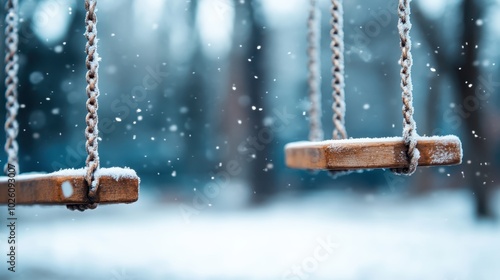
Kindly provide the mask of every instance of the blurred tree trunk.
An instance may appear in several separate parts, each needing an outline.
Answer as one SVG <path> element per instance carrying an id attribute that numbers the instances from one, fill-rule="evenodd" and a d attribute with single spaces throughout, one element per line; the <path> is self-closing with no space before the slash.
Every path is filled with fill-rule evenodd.
<path id="1" fill-rule="evenodd" d="M 265 27 L 265 19 L 261 5 L 258 1 L 254 0 L 248 2 L 250 3 L 250 16 L 251 24 L 249 41 L 247 46 L 248 56 L 252 61 L 249 66 L 247 76 L 249 87 L 250 106 L 246 107 L 249 112 L 250 134 L 257 138 L 259 144 L 256 149 L 257 151 L 255 159 L 251 163 L 251 172 L 250 181 L 254 192 L 253 203 L 261 203 L 275 192 L 275 181 L 274 172 L 270 171 L 269 165 L 272 164 L 273 151 L 275 150 L 273 138 L 275 133 L 266 126 L 265 121 L 266 114 L 269 114 L 271 107 L 267 105 L 266 79 L 270 78 L 267 71 L 268 67 L 267 63 L 266 54 L 270 48 L 267 42 Z"/>
<path id="2" fill-rule="evenodd" d="M 476 202 L 476 214 L 480 217 L 492 217 L 493 213 L 491 207 L 491 187 L 487 178 L 489 174 L 489 164 L 483 164 L 492 162 L 488 154 L 487 147 L 484 136 L 486 136 L 485 128 L 482 121 L 482 114 L 480 101 L 476 96 L 476 91 L 486 89 L 481 89 L 479 78 L 481 74 L 479 69 L 478 58 L 479 49 L 475 47 L 481 42 L 482 28 L 476 24 L 477 19 L 481 19 L 484 14 L 480 1 L 474 0 L 464 0 L 462 10 L 462 17 L 463 27 L 461 43 L 463 47 L 459 67 L 455 69 L 458 79 L 458 83 L 462 105 L 460 105 L 459 110 L 463 109 L 465 120 L 465 141 L 472 150 L 465 150 L 465 160 L 471 160 L 471 164 L 467 165 L 468 173 L 468 181 L 471 186 L 475 196 Z"/>
<path id="3" fill-rule="evenodd" d="M 224 120 L 226 129 L 234 126 L 233 121 L 238 120 L 233 118 L 243 117 L 243 122 L 239 126 L 247 130 L 243 134 L 240 128 L 228 131 L 234 138 L 230 139 L 237 142 L 230 144 L 230 151 L 237 151 L 243 165 L 244 175 L 249 183 L 253 192 L 252 203 L 257 204 L 264 202 L 275 190 L 275 180 L 274 173 L 269 170 L 274 150 L 274 133 L 265 124 L 266 114 L 270 114 L 271 108 L 267 106 L 266 97 L 266 79 L 268 78 L 266 57 L 265 56 L 268 49 L 265 30 L 264 15 L 259 2 L 254 0 L 242 2 L 234 0 L 235 13 L 232 51 L 231 56 L 231 72 L 229 82 L 235 85 L 236 90 L 226 96 L 226 103 L 232 106 L 224 109 L 231 115 L 229 119 Z"/>
<path id="4" fill-rule="evenodd" d="M 220 120 L 220 132 L 218 141 L 227 143 L 227 147 L 223 156 L 226 163 L 232 160 L 237 160 L 246 168 L 242 168 L 241 177 L 248 178 L 249 171 L 245 145 L 248 132 L 248 112 L 244 109 L 248 106 L 248 81 L 245 77 L 246 73 L 246 68 L 248 64 L 247 51 L 239 45 L 246 45 L 248 30 L 248 25 L 247 21 L 248 15 L 248 9 L 234 1 L 233 5 L 235 9 L 234 14 L 232 40 L 230 51 L 228 59 L 229 67 L 228 79 L 222 102 L 221 110 L 218 112 Z"/>
<path id="5" fill-rule="evenodd" d="M 489 167 L 492 160 L 488 153 L 488 146 L 485 140 L 485 126 L 483 122 L 481 101 L 478 97 L 478 92 L 487 95 L 488 85 L 481 84 L 481 73 L 479 68 L 478 57 L 479 50 L 476 46 L 481 42 L 482 26 L 477 24 L 477 20 L 484 16 L 484 1 L 463 0 L 461 10 L 461 16 L 462 27 L 458 53 L 453 53 L 448 50 L 434 55 L 438 67 L 448 74 L 455 84 L 458 91 L 457 95 L 459 102 L 454 112 L 458 118 L 456 123 L 458 128 L 463 122 L 464 126 L 464 146 L 472 148 L 464 151 L 465 175 L 473 192 L 476 204 L 476 215 L 480 218 L 490 218 L 494 216 L 491 206 L 491 191 L 489 175 L 491 171 Z M 430 47 L 451 45 L 436 31 L 436 24 L 422 14 L 417 5 L 413 5 L 416 9 L 415 20 L 424 33 Z"/>
<path id="6" fill-rule="evenodd" d="M 192 0 L 188 6 L 189 25 L 191 36 L 191 43 L 195 48 L 188 64 L 188 70 L 183 73 L 184 75 L 180 80 L 179 87 L 177 91 L 181 96 L 180 101 L 181 106 L 185 106 L 189 110 L 181 116 L 179 131 L 185 131 L 184 142 L 184 149 L 183 166 L 188 174 L 191 174 L 194 181 L 198 181 L 201 177 L 208 173 L 208 162 L 205 152 L 207 148 L 206 141 L 206 136 L 211 135 L 208 129 L 207 116 L 205 108 L 207 104 L 205 88 L 206 75 L 210 76 L 212 73 L 207 73 L 205 59 L 202 50 L 198 28 L 196 26 L 197 19 L 196 19 L 199 0 Z"/>

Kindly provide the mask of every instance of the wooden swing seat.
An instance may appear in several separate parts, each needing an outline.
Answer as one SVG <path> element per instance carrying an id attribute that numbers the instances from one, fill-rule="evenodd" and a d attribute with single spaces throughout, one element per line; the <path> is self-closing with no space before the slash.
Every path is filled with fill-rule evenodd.
<path id="1" fill-rule="evenodd" d="M 334 140 L 329 140 L 317 142 L 307 142 L 307 141 L 291 143 L 285 146 L 286 165 L 291 168 L 306 169 L 351 170 L 371 169 L 382 168 L 405 168 L 408 164 L 408 160 L 406 154 L 406 148 L 402 137 L 389 137 L 387 138 L 369 138 Z M 460 164 L 462 160 L 462 147 L 459 138 L 452 135 L 447 136 L 417 137 L 417 147 L 420 153 L 420 157 L 418 163 L 419 166 L 429 166 L 452 165 Z"/>
<path id="2" fill-rule="evenodd" d="M 87 197 L 88 191 L 88 187 L 85 181 L 85 168 L 80 169 L 70 169 L 47 174 L 22 174 L 14 177 L 15 199 L 15 204 L 34 205 L 32 204 L 55 205 L 80 204 L 85 204 L 89 202 Z M 140 179 L 132 169 L 124 168 L 102 168 L 97 170 L 95 175 L 99 177 L 99 187 L 96 201 L 102 204 L 131 203 L 138 200 Z M 10 199 L 8 190 L 9 186 L 8 177 L 0 177 L 0 204 L 8 204 Z"/>

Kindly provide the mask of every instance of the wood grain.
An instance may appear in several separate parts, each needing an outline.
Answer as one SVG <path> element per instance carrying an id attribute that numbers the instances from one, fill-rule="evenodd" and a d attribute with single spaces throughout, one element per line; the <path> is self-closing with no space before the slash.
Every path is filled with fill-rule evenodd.
<path id="1" fill-rule="evenodd" d="M 49 175 L 38 176 L 31 176 L 24 179 L 22 175 L 15 179 L 15 192 L 16 204 L 51 204 L 55 205 L 74 204 L 84 204 L 88 202 L 87 196 L 88 188 L 83 176 L 75 176 Z M 138 200 L 139 190 L 139 178 L 134 178 L 122 177 L 117 180 L 111 176 L 104 175 L 100 177 L 100 184 L 97 199 L 98 202 L 103 204 L 124 203 L 131 203 Z M 7 204 L 9 200 L 8 187 L 8 182 L 4 176 L 0 181 L 0 204 Z M 66 196 L 68 193 L 68 189 L 72 190 L 72 194 L 66 197 L 63 191 L 63 182 L 65 185 Z"/>
<path id="2" fill-rule="evenodd" d="M 363 139 L 345 140 L 334 140 L 318 142 L 302 142 L 292 143 L 285 147 L 286 165 L 291 168 L 308 169 L 351 170 L 385 168 L 401 168 L 407 166 L 408 160 L 406 154 L 406 149 L 402 138 L 396 139 L 378 138 L 380 139 L 368 139 L 364 142 Z M 429 166 L 452 165 L 460 164 L 462 160 L 462 149 L 460 140 L 456 137 L 435 137 L 419 137 L 417 147 L 420 153 L 419 166 Z"/>

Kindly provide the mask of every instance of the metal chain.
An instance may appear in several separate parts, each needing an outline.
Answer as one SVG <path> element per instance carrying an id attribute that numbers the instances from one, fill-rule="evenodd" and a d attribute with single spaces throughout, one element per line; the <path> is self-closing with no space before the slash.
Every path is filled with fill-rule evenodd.
<path id="1" fill-rule="evenodd" d="M 333 112 L 333 116 L 332 118 L 334 127 L 333 134 L 333 139 L 347 139 L 347 133 L 345 125 L 345 113 L 346 109 L 345 102 L 345 95 L 344 90 L 345 86 L 344 77 L 344 43 L 343 20 L 343 5 L 342 0 L 332 0 L 331 15 L 330 46 L 332 54 L 331 58 L 332 64 L 332 82 L 331 80 L 333 102 L 332 106 Z M 341 176 L 347 175 L 352 173 L 352 171 L 342 170 L 330 170 L 329 175 L 335 179 Z"/>
<path id="2" fill-rule="evenodd" d="M 85 0 L 86 18 L 86 29 L 85 36 L 87 40 L 86 47 L 86 63 L 87 69 L 86 78 L 87 84 L 86 91 L 88 99 L 86 103 L 87 110 L 86 121 L 87 126 L 85 131 L 86 139 L 86 148 L 88 155 L 86 161 L 86 172 L 85 179 L 89 188 L 88 195 L 90 202 L 88 205 L 68 205 L 68 209 L 83 211 L 87 209 L 95 209 L 97 206 L 96 197 L 99 186 L 99 177 L 95 176 L 95 172 L 99 167 L 98 142 L 98 114 L 97 116 L 99 91 L 98 86 L 98 76 L 99 58 L 97 50 L 97 34 L 96 23 L 97 25 L 96 8 L 97 0 Z"/>
<path id="3" fill-rule="evenodd" d="M 403 137 L 405 145 L 407 149 L 406 154 L 408 158 L 408 167 L 391 170 L 398 175 L 412 175 L 416 170 L 420 154 L 417 148 L 417 137 L 416 124 L 413 118 L 414 111 L 413 106 L 411 71 L 412 64 L 411 45 L 411 39 L 409 33 L 412 26 L 410 20 L 410 0 L 399 0 L 398 11 L 399 20 L 398 21 L 398 27 L 400 38 L 400 44 L 402 53 L 400 61 L 401 67 L 401 83 L 403 107 L 402 106 L 403 120 Z"/>
<path id="4" fill-rule="evenodd" d="M 308 30 L 308 47 L 307 51 L 308 57 L 308 81 L 310 105 L 309 112 L 310 124 L 309 141 L 319 141 L 323 140 L 324 135 L 321 122 L 321 104 L 320 69 L 319 40 L 320 34 L 319 30 L 320 26 L 319 12 L 316 0 L 310 0 L 310 10 L 307 24 Z"/>
<path id="5" fill-rule="evenodd" d="M 332 72 L 333 77 L 332 82 L 333 93 L 332 94 L 334 101 L 332 105 L 333 112 L 333 122 L 334 126 L 333 135 L 333 139 L 347 139 L 347 134 L 345 126 L 345 112 L 346 110 L 344 89 L 345 85 L 344 80 L 344 49 L 343 16 L 343 11 L 342 0 L 332 0 L 331 19 L 331 29 L 330 33 L 331 39 L 330 47 L 332 52 L 331 60 L 333 65 Z"/>
<path id="6" fill-rule="evenodd" d="M 19 69 L 17 50 L 18 52 L 18 15 L 17 11 L 18 7 L 18 0 L 7 0 L 5 7 L 6 15 L 5 20 L 6 24 L 5 33 L 6 52 L 5 59 L 5 71 L 6 75 L 5 82 L 6 89 L 5 93 L 6 101 L 6 118 L 5 125 L 6 139 L 5 150 L 8 156 L 7 164 L 5 164 L 4 171 L 7 175 L 8 164 L 13 164 L 19 173 L 18 154 L 18 144 L 16 139 L 19 131 L 19 126 L 16 119 L 18 112 L 19 106 L 17 98 L 18 98 L 18 67 Z"/>

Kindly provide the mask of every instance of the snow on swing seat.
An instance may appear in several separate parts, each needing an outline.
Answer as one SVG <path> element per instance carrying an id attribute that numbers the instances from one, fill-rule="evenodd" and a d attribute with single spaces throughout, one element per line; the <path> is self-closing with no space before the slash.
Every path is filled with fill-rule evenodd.
<path id="1" fill-rule="evenodd" d="M 88 203 L 88 187 L 85 181 L 86 168 L 78 169 L 66 169 L 50 173 L 30 173 L 17 175 L 13 177 L 14 181 L 10 181 L 15 189 L 15 204 L 41 204 L 50 205 L 83 204 Z M 95 176 L 99 177 L 99 187 L 96 199 L 101 204 L 130 203 L 134 202 L 138 200 L 140 180 L 135 171 L 129 168 L 123 168 L 113 167 L 111 168 L 100 168 L 96 171 Z M 9 177 L 0 177 L 0 204 L 7 204 L 9 201 Z"/>
<path id="2" fill-rule="evenodd" d="M 402 137 L 389 137 L 385 138 L 364 138 L 320 141 L 316 142 L 305 141 L 290 143 L 285 146 L 286 165 L 291 168 L 306 169 L 351 170 L 386 168 L 403 168 L 408 166 L 408 159 L 406 153 L 406 148 Z M 418 165 L 423 166 L 454 165 L 460 164 L 462 160 L 462 146 L 459 138 L 453 135 L 446 136 L 421 136 L 417 137 L 417 147 L 420 153 Z"/>

